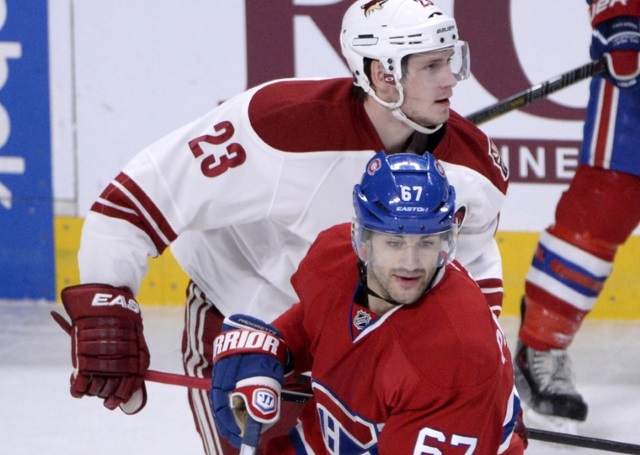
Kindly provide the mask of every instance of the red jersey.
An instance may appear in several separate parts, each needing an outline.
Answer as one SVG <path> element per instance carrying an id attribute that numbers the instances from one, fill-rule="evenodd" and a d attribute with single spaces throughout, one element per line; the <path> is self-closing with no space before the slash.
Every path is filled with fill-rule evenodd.
<path id="1" fill-rule="evenodd" d="M 416 303 L 399 306 L 378 317 L 354 302 L 354 294 L 358 286 L 358 261 L 351 244 L 350 225 L 342 224 L 322 232 L 291 280 L 301 300 L 275 321 L 293 355 L 295 369 L 299 372 L 311 370 L 315 398 L 308 402 L 300 418 L 301 424 L 292 432 L 287 443 L 295 453 L 386 454 L 434 454 L 436 449 L 447 454 L 497 454 L 508 446 L 511 433 L 510 423 L 519 409 L 519 400 L 515 397 L 511 359 L 504 336 L 481 291 L 466 271 L 455 261 L 439 272 L 436 284 Z"/>

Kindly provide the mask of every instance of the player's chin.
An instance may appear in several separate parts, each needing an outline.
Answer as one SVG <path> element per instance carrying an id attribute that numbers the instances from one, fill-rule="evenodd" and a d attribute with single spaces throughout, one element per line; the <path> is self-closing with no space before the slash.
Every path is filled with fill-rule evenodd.
<path id="1" fill-rule="evenodd" d="M 398 303 L 404 305 L 409 305 L 413 304 L 417 302 L 424 292 L 412 292 L 410 293 L 405 292 L 401 293 L 397 293 L 396 296 L 397 298 L 394 297 L 393 300 Z"/>
<path id="2" fill-rule="evenodd" d="M 401 304 L 411 304 L 417 301 L 421 297 L 425 290 L 426 286 L 421 282 L 411 286 L 406 283 L 402 285 L 398 286 L 389 293 L 392 299 Z"/>
<path id="3" fill-rule="evenodd" d="M 450 113 L 450 103 L 447 99 L 442 101 L 435 102 L 434 111 L 434 117 L 438 117 L 436 123 L 440 124 L 444 123 L 449 119 Z"/>
<path id="4" fill-rule="evenodd" d="M 421 119 L 423 120 L 419 123 L 428 128 L 432 128 L 438 125 L 440 125 L 448 121 L 450 116 L 450 111 L 449 106 L 442 106 L 437 104 L 431 110 L 428 117 Z"/>

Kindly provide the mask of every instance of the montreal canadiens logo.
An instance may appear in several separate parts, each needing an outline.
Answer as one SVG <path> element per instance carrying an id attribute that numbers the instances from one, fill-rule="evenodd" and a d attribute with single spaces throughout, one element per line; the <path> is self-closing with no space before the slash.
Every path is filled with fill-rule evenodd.
<path id="1" fill-rule="evenodd" d="M 265 414 L 272 413 L 276 411 L 277 398 L 274 392 L 268 389 L 264 389 L 260 388 L 253 391 L 253 405 Z"/>
<path id="2" fill-rule="evenodd" d="M 441 164 L 438 160 L 435 160 L 434 163 L 435 163 L 435 167 L 437 171 L 440 175 L 444 177 L 445 176 L 445 172 L 443 167 Z"/>
<path id="3" fill-rule="evenodd" d="M 380 159 L 376 158 L 370 162 L 367 168 L 367 172 L 369 175 L 373 175 L 381 168 L 382 164 Z"/>

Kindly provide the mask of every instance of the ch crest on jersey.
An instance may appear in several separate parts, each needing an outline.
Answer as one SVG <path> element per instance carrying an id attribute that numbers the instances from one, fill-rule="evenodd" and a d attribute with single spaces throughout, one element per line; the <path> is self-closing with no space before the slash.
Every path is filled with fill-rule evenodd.
<path id="1" fill-rule="evenodd" d="M 362 310 L 358 310 L 354 318 L 353 323 L 355 327 L 359 330 L 361 330 L 369 324 L 371 320 L 371 315 L 366 312 Z"/>
<path id="2" fill-rule="evenodd" d="M 312 385 L 317 405 L 318 415 L 325 444 L 330 454 L 353 455 L 366 453 L 373 455 L 378 455 L 378 442 L 381 426 L 368 420 L 361 416 L 351 412 L 331 391 L 315 380 Z"/>

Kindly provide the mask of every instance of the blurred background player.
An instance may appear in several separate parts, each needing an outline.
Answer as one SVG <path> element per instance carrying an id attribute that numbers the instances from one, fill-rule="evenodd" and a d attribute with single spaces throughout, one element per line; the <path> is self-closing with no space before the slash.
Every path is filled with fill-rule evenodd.
<path id="1" fill-rule="evenodd" d="M 640 72 L 640 0 L 616 1 L 595 1 L 589 1 L 593 31 L 591 54 L 593 59 L 606 58 L 609 73 L 592 78 L 579 165 L 571 183 L 557 205 L 554 224 L 542 233 L 527 277 L 522 311 L 523 317 L 515 363 L 516 383 L 522 399 L 536 412 L 583 422 L 587 418 L 588 406 L 575 387 L 571 363 L 567 351 L 585 317 L 593 308 L 611 271 L 617 249 L 629 237 L 640 221 L 640 85 L 638 79 Z"/>
<path id="2" fill-rule="evenodd" d="M 387 156 L 381 151 L 369 162 L 360 183 L 353 190 L 354 221 L 332 227 L 319 235 L 292 280 L 300 300 L 270 325 L 248 315 L 234 315 L 226 319 L 223 333 L 216 339 L 211 399 L 219 429 L 239 447 L 244 411 L 267 426 L 277 420 L 280 389 L 286 370 L 311 371 L 314 395 L 302 412 L 298 426 L 285 438 L 277 438 L 267 447 L 266 454 L 339 453 L 455 453 L 463 447 L 476 454 L 503 454 L 509 447 L 520 405 L 514 386 L 511 358 L 504 335 L 476 283 L 453 257 L 455 249 L 455 189 L 448 184 L 442 165 L 430 155 L 398 154 Z M 247 403 L 230 406 L 230 395 Z M 511 453 L 523 453 L 523 446 L 515 444 Z M 241 343 L 242 339 L 266 341 Z"/>
<path id="3" fill-rule="evenodd" d="M 507 187 L 508 172 L 496 148 L 484 133 L 449 108 L 454 86 L 469 75 L 468 45 L 460 39 L 455 20 L 430 1 L 384 0 L 353 2 L 344 14 L 341 36 L 342 51 L 354 78 L 278 80 L 252 88 L 139 152 L 101 194 L 85 219 L 78 258 L 81 284 L 64 290 L 61 298 L 72 319 L 74 372 L 71 383 L 72 396 L 99 396 L 111 410 L 121 405 L 130 413 L 141 410 L 146 399 L 143 377 L 149 363 L 149 350 L 144 339 L 142 318 L 134 298 L 147 271 L 148 258 L 162 254 L 168 246 L 191 280 L 188 284 L 182 352 L 186 374 L 205 378 L 211 375 L 212 344 L 225 316 L 243 312 L 271 322 L 298 300 L 289 279 L 320 230 L 351 220 L 349 196 L 366 163 L 377 151 L 422 153 L 429 151 L 439 158 L 456 190 L 463 219 L 458 242 L 458 260 L 471 272 L 496 314 L 502 303 L 502 272 L 500 255 L 494 236 Z M 188 390 L 189 401 L 206 454 L 235 453 L 234 449 L 218 436 L 205 390 Z M 107 363 L 104 353 L 94 347 L 110 345 Z M 114 330 L 93 330 L 106 322 Z"/>

